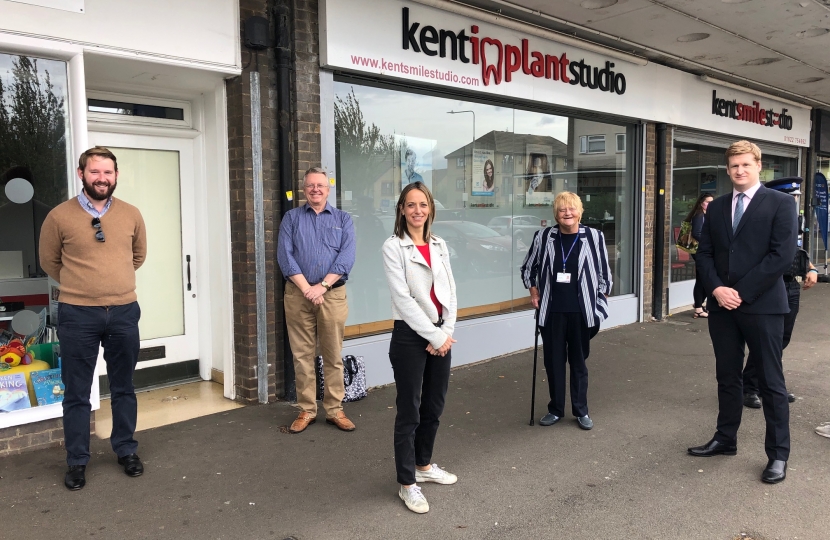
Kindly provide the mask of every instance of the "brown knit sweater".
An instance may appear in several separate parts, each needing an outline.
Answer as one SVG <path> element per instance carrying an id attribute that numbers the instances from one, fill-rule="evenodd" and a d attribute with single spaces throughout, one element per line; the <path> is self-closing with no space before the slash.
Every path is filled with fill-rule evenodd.
<path id="1" fill-rule="evenodd" d="M 95 237 L 96 229 L 92 227 L 92 216 L 82 208 L 77 198 L 69 199 L 52 210 L 44 221 L 41 230 L 39 252 L 41 265 L 48 275 L 60 283 L 60 301 L 69 304 L 87 306 L 111 306 L 124 305 L 137 300 L 135 271 L 142 265 L 146 256 L 146 230 L 141 214 L 136 207 L 113 197 L 112 204 L 101 220 L 101 228 L 105 236 L 105 242 L 99 242 Z"/>

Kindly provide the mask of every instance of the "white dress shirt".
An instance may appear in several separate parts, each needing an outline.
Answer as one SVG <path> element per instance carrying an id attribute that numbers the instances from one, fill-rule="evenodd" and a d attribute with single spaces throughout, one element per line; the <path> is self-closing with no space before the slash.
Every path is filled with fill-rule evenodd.
<path id="1" fill-rule="evenodd" d="M 760 181 L 752 187 L 743 192 L 745 196 L 743 203 L 745 214 L 752 199 L 757 192 L 761 185 Z M 736 189 L 733 188 L 733 194 L 731 210 L 732 209 L 731 215 L 734 223 L 735 210 L 738 198 L 737 196 L 740 192 Z"/>

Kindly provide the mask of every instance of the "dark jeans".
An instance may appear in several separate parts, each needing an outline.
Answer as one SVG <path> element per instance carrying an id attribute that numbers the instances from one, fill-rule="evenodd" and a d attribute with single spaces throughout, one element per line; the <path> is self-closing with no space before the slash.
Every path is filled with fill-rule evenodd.
<path id="1" fill-rule="evenodd" d="M 394 430 L 394 444 L 397 481 L 402 485 L 415 485 L 415 467 L 430 465 L 440 417 L 443 411 L 450 373 L 451 351 L 443 357 L 430 355 L 426 351 L 428 341 L 420 336 L 404 322 L 397 320 L 394 324 L 389 353 L 397 391 L 396 404 L 397 411 Z"/>
<path id="2" fill-rule="evenodd" d="M 708 327 L 716 359 L 716 377 L 718 385 L 718 396 L 719 410 L 715 440 L 724 444 L 736 444 L 743 410 L 743 394 L 742 371 L 746 347 L 757 361 L 760 391 L 766 425 L 765 448 L 768 459 L 787 461 L 790 449 L 789 408 L 781 360 L 784 315 L 750 314 L 735 310 L 719 310 L 710 312 Z"/>
<path id="3" fill-rule="evenodd" d="M 598 331 L 600 327 L 588 328 L 581 313 L 564 313 L 550 312 L 547 317 L 546 324 L 541 331 L 543 342 L 544 361 L 551 399 L 548 405 L 548 412 L 560 417 L 564 416 L 565 391 L 565 371 L 566 361 L 570 366 L 570 388 L 572 413 L 576 418 L 588 415 L 587 397 L 588 381 L 588 372 L 586 362 L 590 352 L 590 340 Z"/>
<path id="4" fill-rule="evenodd" d="M 133 383 L 133 374 L 137 361 L 140 343 L 138 325 L 141 313 L 137 301 L 129 304 L 118 306 L 82 306 L 60 303 L 58 309 L 58 335 L 61 347 L 62 369 L 62 378 L 65 388 L 63 407 L 63 423 L 68 465 L 86 465 L 90 458 L 90 394 L 97 362 L 99 346 L 103 346 L 110 388 L 113 425 L 111 435 L 111 446 L 119 458 L 137 452 L 137 443 L 134 438 L 137 415 L 137 404 Z"/>
<path id="5" fill-rule="evenodd" d="M 784 316 L 784 330 L 783 335 L 782 350 L 787 347 L 791 339 L 794 327 L 799 310 L 800 302 L 801 284 L 795 281 L 785 283 L 787 289 L 790 312 Z M 751 350 L 743 371 L 743 392 L 746 394 L 759 394 L 758 380 L 756 370 L 756 359 Z"/>

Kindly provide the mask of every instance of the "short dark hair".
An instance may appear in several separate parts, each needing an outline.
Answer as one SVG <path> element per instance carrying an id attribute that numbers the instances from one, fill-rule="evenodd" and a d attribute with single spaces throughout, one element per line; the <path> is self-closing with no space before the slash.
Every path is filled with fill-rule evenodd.
<path id="1" fill-rule="evenodd" d="M 98 157 L 104 159 L 111 159 L 114 164 L 115 171 L 118 172 L 117 158 L 108 148 L 100 146 L 96 146 L 89 149 L 82 153 L 79 159 L 79 168 L 82 172 L 85 171 L 88 160 L 92 157 Z"/>

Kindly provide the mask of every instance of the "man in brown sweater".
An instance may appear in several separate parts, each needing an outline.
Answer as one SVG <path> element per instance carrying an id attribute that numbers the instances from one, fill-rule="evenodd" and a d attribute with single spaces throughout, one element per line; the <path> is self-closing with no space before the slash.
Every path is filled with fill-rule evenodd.
<path id="1" fill-rule="evenodd" d="M 143 474 L 143 465 L 136 454 L 137 444 L 134 438 L 137 414 L 137 404 L 132 377 L 138 357 L 140 308 L 137 301 L 135 272 L 142 264 L 146 255 L 146 230 L 139 209 L 111 196 L 117 185 L 118 172 L 116 157 L 107 148 L 95 147 L 81 154 L 77 173 L 83 184 L 82 193 L 53 209 L 42 225 L 39 249 L 41 264 L 48 275 L 60 283 L 58 314 L 58 337 L 61 345 L 62 377 L 65 387 L 63 418 L 68 469 L 64 483 L 69 490 L 79 490 L 85 486 L 85 469 L 90 457 L 90 395 L 100 346 L 103 346 L 110 386 L 113 423 L 111 445 L 128 477 Z"/>

